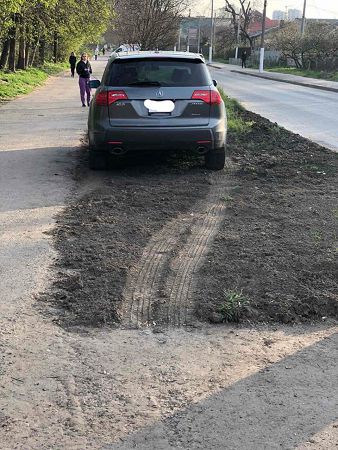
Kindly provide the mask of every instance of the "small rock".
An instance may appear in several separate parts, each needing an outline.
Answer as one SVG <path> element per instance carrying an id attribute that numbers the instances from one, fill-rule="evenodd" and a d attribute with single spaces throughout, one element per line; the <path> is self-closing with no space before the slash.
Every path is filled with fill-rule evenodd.
<path id="1" fill-rule="evenodd" d="M 156 400 L 155 399 L 151 397 L 149 400 L 149 406 L 150 406 L 154 408 L 158 408 L 158 404 Z"/>

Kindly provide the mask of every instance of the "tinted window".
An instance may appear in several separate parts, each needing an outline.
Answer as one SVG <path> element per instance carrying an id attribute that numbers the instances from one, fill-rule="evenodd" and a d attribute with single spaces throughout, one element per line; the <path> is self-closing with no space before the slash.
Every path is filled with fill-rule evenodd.
<path id="1" fill-rule="evenodd" d="M 205 86 L 211 84 L 211 79 L 205 64 L 199 60 L 192 60 L 160 58 L 153 59 L 149 58 L 144 58 L 140 59 L 116 60 L 111 64 L 106 85 L 113 86 L 125 86 L 138 84 L 157 83 L 162 86 L 169 86 L 173 87 L 186 86 Z"/>

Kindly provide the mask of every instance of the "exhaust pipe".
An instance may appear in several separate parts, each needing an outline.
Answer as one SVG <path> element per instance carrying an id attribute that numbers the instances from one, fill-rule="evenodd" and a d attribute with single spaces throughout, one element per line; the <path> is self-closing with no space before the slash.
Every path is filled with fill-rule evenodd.
<path id="1" fill-rule="evenodd" d="M 113 155 L 118 156 L 122 156 L 126 154 L 127 152 L 127 150 L 122 148 L 123 147 L 112 147 L 114 148 L 110 149 L 110 153 Z"/>
<path id="2" fill-rule="evenodd" d="M 196 148 L 196 152 L 200 155 L 203 155 L 207 153 L 208 151 L 208 149 L 202 146 L 200 146 Z"/>

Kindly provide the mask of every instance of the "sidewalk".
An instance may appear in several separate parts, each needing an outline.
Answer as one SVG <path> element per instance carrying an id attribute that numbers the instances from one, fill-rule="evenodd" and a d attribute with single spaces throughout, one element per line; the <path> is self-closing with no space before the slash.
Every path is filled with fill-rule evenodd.
<path id="1" fill-rule="evenodd" d="M 279 73 L 275 72 L 265 72 L 261 73 L 256 69 L 243 69 L 239 66 L 235 65 L 225 64 L 216 62 L 209 65 L 214 68 L 230 70 L 231 72 L 265 79 L 287 83 L 323 90 L 334 92 L 338 92 L 338 84 L 337 82 L 319 79 L 304 77 L 296 75 Z"/>

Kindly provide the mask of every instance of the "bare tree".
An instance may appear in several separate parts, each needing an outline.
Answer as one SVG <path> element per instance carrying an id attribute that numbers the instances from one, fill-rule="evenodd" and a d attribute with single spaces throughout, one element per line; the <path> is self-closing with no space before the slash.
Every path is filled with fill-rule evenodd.
<path id="1" fill-rule="evenodd" d="M 165 48 L 174 45 L 177 41 L 178 31 L 182 13 L 187 7 L 185 0 L 117 0 L 115 7 L 116 17 L 114 25 L 116 33 L 121 42 L 126 43 L 140 43 L 143 49 Z"/>
<path id="2" fill-rule="evenodd" d="M 333 70 L 337 68 L 338 46 L 338 32 L 337 28 L 329 23 L 309 23 L 303 36 L 297 23 L 291 23 L 272 36 L 269 40 L 269 46 L 277 50 L 281 51 L 284 58 L 293 60 L 296 67 L 302 69 L 314 69 Z"/>
<path id="3" fill-rule="evenodd" d="M 233 49 L 236 44 L 236 35 L 233 28 L 231 24 L 219 27 L 215 33 L 215 54 L 218 56 L 226 59 L 230 55 L 233 53 Z"/>
<path id="4" fill-rule="evenodd" d="M 238 26 L 240 26 L 240 34 L 243 40 L 247 40 L 251 48 L 253 47 L 253 40 L 248 32 L 249 25 L 252 18 L 253 13 L 252 4 L 251 0 L 239 0 L 240 5 L 239 8 L 235 6 L 234 2 L 229 0 L 225 0 L 225 11 L 231 14 L 233 27 L 236 35 L 238 31 Z"/>

